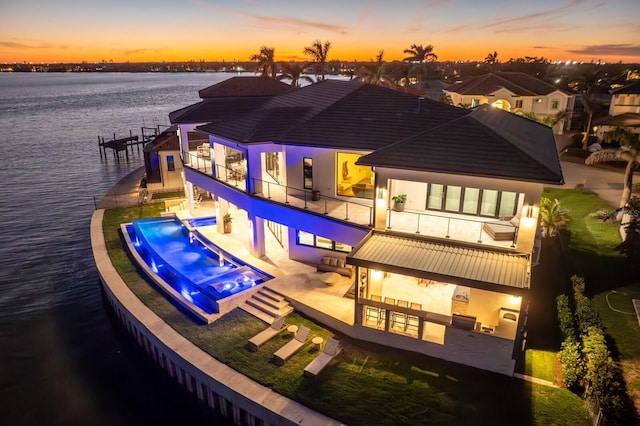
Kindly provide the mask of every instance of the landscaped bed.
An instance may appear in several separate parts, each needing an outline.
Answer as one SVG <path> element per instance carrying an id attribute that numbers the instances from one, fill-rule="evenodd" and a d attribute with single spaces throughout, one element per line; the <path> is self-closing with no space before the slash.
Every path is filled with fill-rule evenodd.
<path id="1" fill-rule="evenodd" d="M 413 353 L 353 340 L 341 335 L 337 335 L 344 349 L 335 362 L 328 366 L 318 379 L 303 377 L 303 367 L 317 355 L 309 344 L 280 368 L 271 362 L 272 353 L 288 339 L 285 331 L 254 353 L 246 349 L 246 340 L 266 327 L 263 322 L 237 309 L 208 326 L 198 325 L 176 308 L 141 277 L 124 252 L 118 232 L 120 224 L 141 217 L 159 216 L 164 206 L 157 205 L 107 210 L 103 224 L 106 242 L 112 262 L 130 288 L 142 301 L 168 324 L 211 355 L 258 382 L 327 415 L 349 424 L 377 425 L 422 424 L 549 424 L 586 425 L 590 423 L 584 402 L 568 390 L 533 384 L 513 378 Z M 287 322 L 308 326 L 313 334 L 326 338 L 333 336 L 333 332 L 297 314 L 287 316 Z"/>

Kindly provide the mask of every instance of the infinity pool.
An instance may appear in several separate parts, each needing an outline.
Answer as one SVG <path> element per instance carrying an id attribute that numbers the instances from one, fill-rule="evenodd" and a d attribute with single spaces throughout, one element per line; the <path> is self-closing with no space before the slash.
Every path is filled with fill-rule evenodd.
<path id="1" fill-rule="evenodd" d="M 135 220 L 126 226 L 126 231 L 132 246 L 151 270 L 178 292 L 188 301 L 210 314 L 219 312 L 219 301 L 262 283 L 272 277 L 243 263 L 242 261 L 223 252 L 217 246 L 202 243 L 178 218 L 172 217 Z M 191 222 L 190 226 L 208 226 L 216 223 L 209 221 L 195 223 Z"/>

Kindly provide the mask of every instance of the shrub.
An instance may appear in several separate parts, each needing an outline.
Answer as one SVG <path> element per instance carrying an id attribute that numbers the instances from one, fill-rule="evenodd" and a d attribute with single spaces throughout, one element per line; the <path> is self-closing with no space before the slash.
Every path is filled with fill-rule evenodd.
<path id="1" fill-rule="evenodd" d="M 601 329 L 594 327 L 590 327 L 586 335 L 583 336 L 583 350 L 585 358 L 585 379 L 592 387 L 593 392 L 597 395 L 605 412 L 614 413 L 621 411 L 624 407 L 624 394 L 625 390 L 622 385 L 622 377 L 620 369 L 611 357 L 606 342 L 604 335 Z"/>
<path id="2" fill-rule="evenodd" d="M 584 375 L 585 369 L 580 343 L 573 338 L 567 338 L 562 343 L 559 355 L 562 366 L 563 378 L 563 383 L 568 387 L 574 387 L 580 384 Z"/>
<path id="3" fill-rule="evenodd" d="M 575 329 L 575 325 L 574 321 L 573 314 L 570 308 L 568 295 L 562 294 L 556 298 L 557 305 L 558 317 L 560 329 L 563 336 L 565 340 L 570 338 L 575 340 L 576 336 Z"/>

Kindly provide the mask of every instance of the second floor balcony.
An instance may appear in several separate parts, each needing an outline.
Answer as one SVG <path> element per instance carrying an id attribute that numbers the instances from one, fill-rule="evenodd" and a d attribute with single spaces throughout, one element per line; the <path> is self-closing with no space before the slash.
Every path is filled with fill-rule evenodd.
<path id="1" fill-rule="evenodd" d="M 348 197 L 340 197 L 278 183 L 267 174 L 263 173 L 266 178 L 261 179 L 247 176 L 245 164 L 232 164 L 226 165 L 214 164 L 210 158 L 204 158 L 193 151 L 185 159 L 185 167 L 195 170 L 205 175 L 213 181 L 250 196 L 260 197 L 285 206 L 363 227 L 374 228 L 374 200 L 358 199 L 353 200 Z M 498 247 L 509 248 L 516 248 L 520 227 L 508 221 L 476 216 L 426 210 L 412 210 L 396 211 L 389 207 L 385 207 L 385 228 L 394 231 Z M 204 188 L 215 193 L 213 188 Z"/>

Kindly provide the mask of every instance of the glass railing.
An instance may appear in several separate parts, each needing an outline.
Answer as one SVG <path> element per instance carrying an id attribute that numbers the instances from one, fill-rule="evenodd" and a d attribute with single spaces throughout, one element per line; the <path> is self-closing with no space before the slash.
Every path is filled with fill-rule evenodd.
<path id="1" fill-rule="evenodd" d="M 254 195 L 280 203 L 321 214 L 344 221 L 366 226 L 372 226 L 373 222 L 373 207 L 367 204 L 349 201 L 321 194 L 317 191 L 302 189 L 280 184 L 265 180 L 252 178 L 254 188 L 262 187 L 261 191 L 256 191 Z"/>
<path id="2" fill-rule="evenodd" d="M 515 248 L 518 236 L 518 228 L 509 223 L 504 223 L 500 221 L 490 221 L 479 218 L 466 218 L 458 216 L 410 211 L 398 212 L 388 207 L 387 216 L 387 228 L 395 231 L 406 232 L 461 241 L 481 243 Z"/>

